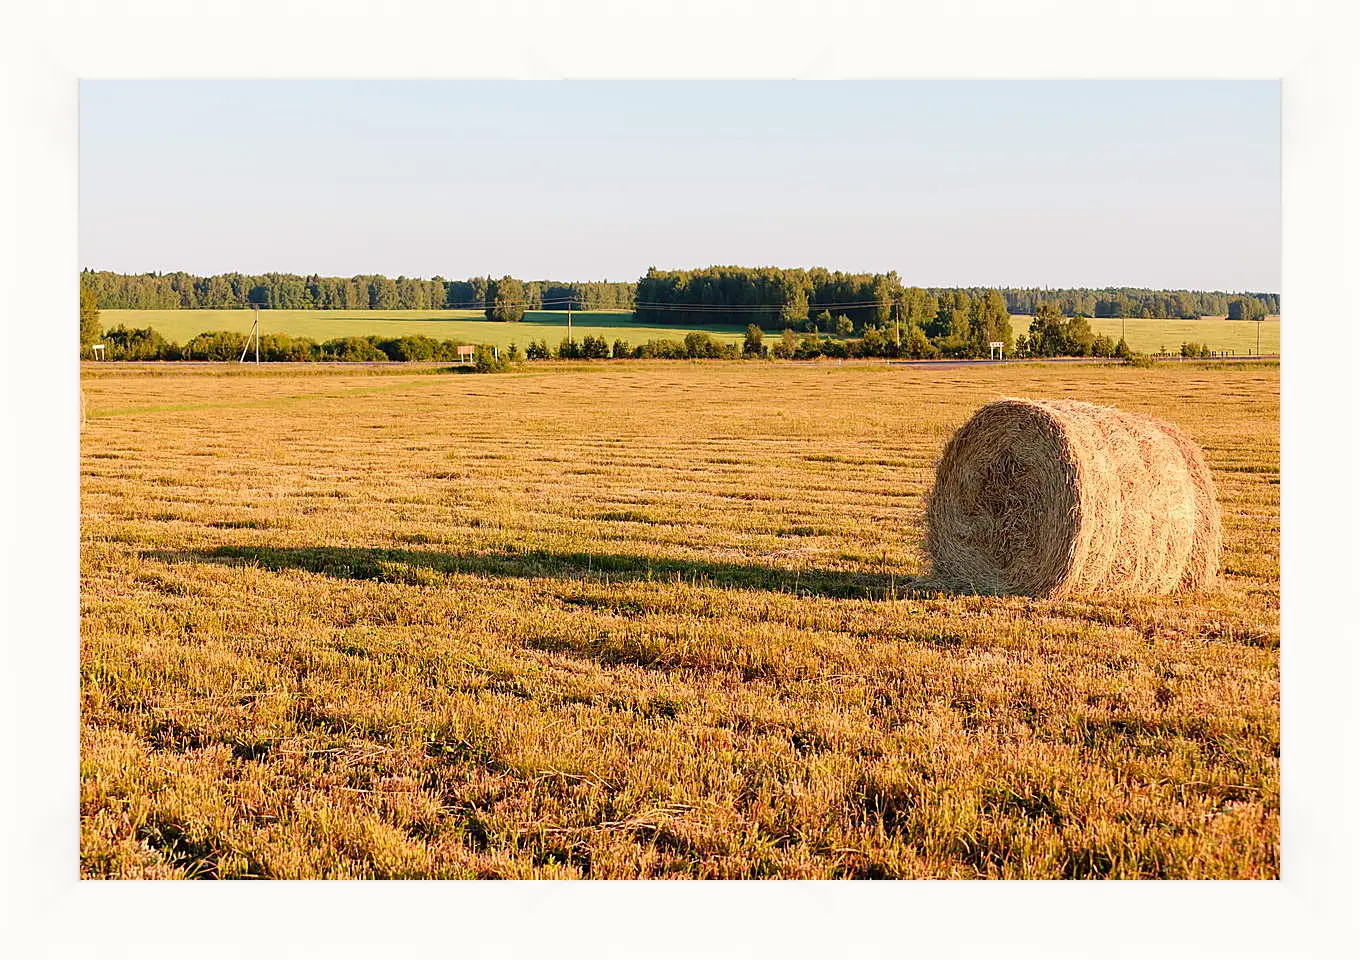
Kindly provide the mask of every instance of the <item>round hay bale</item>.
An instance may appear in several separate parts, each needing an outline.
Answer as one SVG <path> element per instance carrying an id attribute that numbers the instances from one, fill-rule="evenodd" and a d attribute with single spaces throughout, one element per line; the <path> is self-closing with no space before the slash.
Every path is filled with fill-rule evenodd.
<path id="1" fill-rule="evenodd" d="M 1160 426 L 1176 441 L 1186 461 L 1195 490 L 1196 516 L 1194 537 L 1179 589 L 1194 592 L 1207 592 L 1217 587 L 1222 545 L 1221 513 L 1216 486 L 1202 449 L 1173 424 L 1159 421 Z"/>
<path id="2" fill-rule="evenodd" d="M 926 548 L 932 563 L 932 579 L 945 589 L 1050 597 L 1074 593 L 1169 593 L 1180 589 L 1205 590 L 1215 585 L 1221 547 L 1221 521 L 1213 481 L 1200 449 L 1176 428 L 1149 417 L 1077 401 L 1007 399 L 984 406 L 948 441 L 926 509 Z"/>

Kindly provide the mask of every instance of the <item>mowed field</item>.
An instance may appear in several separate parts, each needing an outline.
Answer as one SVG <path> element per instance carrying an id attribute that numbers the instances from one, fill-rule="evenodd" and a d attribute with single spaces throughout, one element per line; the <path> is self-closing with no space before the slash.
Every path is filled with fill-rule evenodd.
<path id="1" fill-rule="evenodd" d="M 512 324 L 486 321 L 481 311 L 352 311 L 278 310 L 261 312 L 262 331 L 309 337 L 318 341 L 340 337 L 376 335 L 391 337 L 420 334 L 442 339 L 491 344 L 503 349 L 513 342 L 523 349 L 530 340 L 546 339 L 553 348 L 566 336 L 566 317 L 564 312 L 538 311 L 528 312 L 523 322 Z M 1257 324 L 1218 317 L 1198 320 L 1125 320 L 1124 332 L 1132 349 L 1141 353 L 1177 352 L 1183 342 L 1207 343 L 1214 351 L 1234 350 L 1239 354 L 1253 354 L 1256 350 Z M 253 310 L 102 310 L 101 320 L 106 330 L 120 324 L 132 328 L 152 327 L 172 342 L 184 343 L 197 334 L 211 330 L 249 331 L 253 322 Z M 573 333 L 578 338 L 588 335 L 602 336 L 611 344 L 620 337 L 635 345 L 654 338 L 682 339 L 690 331 L 703 330 L 726 342 L 741 342 L 745 326 L 634 326 L 631 313 L 618 311 L 574 312 Z M 1280 329 L 1278 316 L 1261 323 L 1260 344 L 1263 355 L 1280 354 Z M 1121 320 L 1096 318 L 1090 321 L 1094 333 L 1105 333 L 1117 341 L 1121 333 Z M 1011 320 L 1015 334 L 1027 333 L 1032 317 L 1015 315 Z"/>
<path id="2" fill-rule="evenodd" d="M 537 364 L 528 373 L 482 377 L 387 369 L 86 364 L 81 372 L 90 415 L 81 437 L 81 874 L 85 877 L 422 877 L 1277 878 L 1279 866 L 1279 366 L 985 366 L 945 370 L 883 365 L 623 362 L 601 366 Z M 1075 397 L 1172 418 L 1204 446 L 1222 495 L 1225 585 L 1214 596 L 1031 599 L 917 596 L 923 504 L 943 442 L 982 403 L 1002 396 Z"/>
<path id="3" fill-rule="evenodd" d="M 407 311 L 261 310 L 261 332 L 308 337 L 320 342 L 339 337 L 376 335 L 387 338 L 414 335 L 492 345 L 504 349 L 514 342 L 522 352 L 531 340 L 545 340 L 554 349 L 568 335 L 565 311 L 529 311 L 520 323 L 488 322 L 481 310 Z M 252 310 L 101 310 L 101 321 L 105 329 L 121 324 L 131 328 L 152 327 L 171 341 L 183 344 L 199 333 L 218 329 L 249 333 L 255 318 Z M 704 331 L 725 342 L 741 342 L 745 326 L 700 326 L 652 327 L 635 325 L 629 311 L 572 311 L 572 333 L 577 340 L 588 335 L 601 336 L 612 345 L 615 339 L 625 339 L 635 346 L 650 339 L 669 338 L 678 339 L 695 330 Z"/>

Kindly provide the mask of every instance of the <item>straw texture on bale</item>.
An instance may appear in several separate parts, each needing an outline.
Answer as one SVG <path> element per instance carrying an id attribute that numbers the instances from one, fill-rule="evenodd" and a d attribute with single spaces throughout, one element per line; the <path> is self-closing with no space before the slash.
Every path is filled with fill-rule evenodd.
<path id="1" fill-rule="evenodd" d="M 1146 416 L 1076 401 L 1008 399 L 983 406 L 950 440 L 938 465 L 935 485 L 928 502 L 926 548 L 932 562 L 932 579 L 946 589 L 1050 597 L 1076 593 L 1168 593 L 1180 590 L 1206 591 L 1216 584 L 1221 548 L 1221 518 L 1212 477 L 1199 447 L 1173 426 Z"/>

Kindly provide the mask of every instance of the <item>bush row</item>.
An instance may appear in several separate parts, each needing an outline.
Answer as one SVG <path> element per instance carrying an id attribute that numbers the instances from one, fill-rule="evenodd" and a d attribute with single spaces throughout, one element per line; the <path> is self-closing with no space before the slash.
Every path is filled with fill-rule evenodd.
<path id="1" fill-rule="evenodd" d="M 374 335 L 335 338 L 319 343 L 313 339 L 274 333 L 260 335 L 258 353 L 261 362 L 310 362 L 335 361 L 366 362 L 403 361 L 458 361 L 461 341 L 436 339 L 420 335 L 386 338 Z M 244 352 L 250 360 L 256 356 L 255 342 L 246 334 L 229 331 L 212 331 L 199 334 L 182 345 L 168 340 L 152 328 L 129 329 L 121 325 L 103 332 L 102 339 L 107 360 L 189 360 L 212 361 L 239 360 Z"/>
<path id="2" fill-rule="evenodd" d="M 815 332 L 798 333 L 788 328 L 769 345 L 760 329 L 751 324 L 742 343 L 724 343 L 706 332 L 691 332 L 682 339 L 656 338 L 634 345 L 627 340 L 588 335 L 578 339 L 563 339 L 555 349 L 544 339 L 531 341 L 522 353 L 514 343 L 500 355 L 489 346 L 477 346 L 474 366 L 485 373 L 504 369 L 512 361 L 554 359 L 583 360 L 610 359 L 705 359 L 772 358 L 803 360 L 823 358 L 893 358 L 912 359 L 976 357 L 976 344 L 945 339 L 933 341 L 918 327 L 911 327 L 904 335 L 869 325 L 858 338 L 835 337 Z M 319 343 L 309 338 L 267 333 L 259 338 L 259 359 L 263 362 L 317 362 L 458 361 L 460 342 L 418 335 L 387 339 L 375 335 L 336 338 Z M 246 334 L 215 330 L 197 335 L 182 346 L 169 341 L 152 328 L 132 329 L 119 326 L 103 332 L 106 357 L 111 360 L 179 360 L 224 361 L 255 357 L 255 346 Z M 1104 335 L 1092 336 L 1084 318 L 1067 318 L 1050 328 L 1039 326 L 1015 340 L 1014 357 L 1066 356 L 1129 357 L 1131 352 L 1122 338 L 1117 345 Z M 1185 344 L 1181 354 L 1188 356 L 1209 356 L 1207 349 L 1197 344 Z"/>

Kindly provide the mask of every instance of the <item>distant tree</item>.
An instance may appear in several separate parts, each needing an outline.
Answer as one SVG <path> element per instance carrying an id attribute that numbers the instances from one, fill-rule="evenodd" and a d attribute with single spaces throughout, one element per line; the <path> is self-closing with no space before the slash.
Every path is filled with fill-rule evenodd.
<path id="1" fill-rule="evenodd" d="M 1085 317 L 1080 315 L 1064 318 L 1057 306 L 1051 303 L 1043 303 L 1037 309 L 1029 331 L 1030 351 L 1037 356 L 1090 356 L 1093 350 L 1095 338 Z"/>
<path id="2" fill-rule="evenodd" d="M 1116 348 L 1113 340 L 1108 336 L 1104 334 L 1099 334 L 1094 337 L 1092 344 L 1092 355 L 1099 357 L 1110 357 L 1115 355 Z"/>
<path id="3" fill-rule="evenodd" d="M 779 307 L 779 321 L 782 326 L 792 326 L 808 318 L 809 306 L 808 296 L 811 286 L 804 272 L 799 271 L 778 271 L 767 286 Z"/>
<path id="4" fill-rule="evenodd" d="M 938 355 L 937 349 L 930 341 L 921 327 L 912 324 L 908 329 L 904 347 L 906 355 L 915 359 L 921 359 L 932 358 Z"/>
<path id="5" fill-rule="evenodd" d="M 492 282 L 485 314 L 488 320 L 507 322 L 521 321 L 525 313 L 526 297 L 523 282 L 508 275 L 499 280 Z"/>
<path id="6" fill-rule="evenodd" d="M 786 328 L 782 334 L 780 342 L 776 344 L 772 351 L 774 356 L 781 359 L 792 359 L 796 354 L 798 343 L 798 335 L 790 328 Z"/>
<path id="7" fill-rule="evenodd" d="M 1266 312 L 1264 304 L 1255 298 L 1236 298 L 1230 300 L 1227 305 L 1227 320 L 1256 320 L 1264 318 Z"/>
<path id="8" fill-rule="evenodd" d="M 892 338 L 876 325 L 870 324 L 864 328 L 860 342 L 860 355 L 868 357 L 881 357 L 888 356 L 890 351 L 895 345 Z"/>
<path id="9" fill-rule="evenodd" d="M 369 309 L 379 309 L 388 310 L 398 308 L 400 300 L 396 282 L 390 278 L 382 277 L 376 277 L 369 283 Z M 260 287 L 263 297 L 267 303 L 269 293 L 269 288 Z M 254 290 L 251 297 L 254 299 Z"/>
<path id="10" fill-rule="evenodd" d="M 900 281 L 895 271 L 884 275 L 875 274 L 870 281 L 870 291 L 873 302 L 872 312 L 868 321 L 885 330 L 892 319 L 897 291 L 901 289 Z"/>
<path id="11" fill-rule="evenodd" d="M 1096 338 L 1090 328 L 1088 319 L 1079 313 L 1065 320 L 1062 326 L 1063 332 L 1063 345 L 1060 355 L 1073 356 L 1089 356 L 1093 355 Z"/>
<path id="12" fill-rule="evenodd" d="M 583 355 L 581 344 L 569 338 L 563 338 L 560 342 L 556 354 L 559 359 L 581 359 Z"/>
<path id="13" fill-rule="evenodd" d="M 989 344 L 995 342 L 1003 342 L 1005 351 L 1010 352 L 1013 346 L 1013 332 L 1005 299 L 998 291 L 990 290 L 974 302 L 975 314 L 972 325 L 973 339 L 978 357 L 989 352 Z"/>
<path id="14" fill-rule="evenodd" d="M 526 356 L 528 360 L 545 360 L 551 358 L 551 351 L 545 340 L 539 340 L 537 341 L 530 341 L 526 349 Z"/>
<path id="15" fill-rule="evenodd" d="M 609 345 L 602 336 L 588 335 L 582 338 L 580 346 L 581 350 L 581 356 L 585 359 L 607 359 L 610 355 Z"/>
<path id="16" fill-rule="evenodd" d="M 1114 351 L 1114 356 L 1123 359 L 1127 359 L 1132 356 L 1132 352 L 1126 340 L 1122 336 L 1116 345 Z"/>
<path id="17" fill-rule="evenodd" d="M 816 333 L 809 333 L 799 339 L 794 355 L 798 359 L 812 359 L 824 355 L 824 342 Z"/>
<path id="18" fill-rule="evenodd" d="M 95 292 L 86 286 L 81 286 L 79 310 L 80 314 L 80 344 L 82 356 L 91 344 L 98 342 L 101 336 L 100 313 Z"/>
<path id="19" fill-rule="evenodd" d="M 437 275 L 429 281 L 430 291 L 430 308 L 441 310 L 447 306 L 447 296 L 446 281 L 441 276 Z"/>
<path id="20" fill-rule="evenodd" d="M 763 344 L 763 332 L 756 324 L 747 324 L 742 350 L 743 355 L 749 357 L 759 357 L 765 355 L 766 349 Z"/>
<path id="21" fill-rule="evenodd" d="M 848 337 L 854 332 L 854 324 L 848 316 L 841 314 L 836 317 L 834 321 L 834 331 L 836 335 L 843 338 Z"/>

